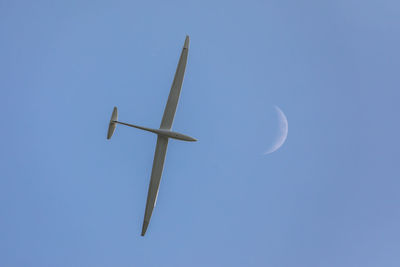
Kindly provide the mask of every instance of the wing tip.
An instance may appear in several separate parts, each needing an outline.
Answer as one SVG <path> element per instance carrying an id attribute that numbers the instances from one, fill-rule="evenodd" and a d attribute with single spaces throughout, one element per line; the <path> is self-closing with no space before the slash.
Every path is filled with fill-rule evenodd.
<path id="1" fill-rule="evenodd" d="M 145 220 L 143 223 L 142 232 L 141 231 L 141 236 L 144 236 L 147 230 L 147 229 L 149 222 Z"/>
<path id="2" fill-rule="evenodd" d="M 190 38 L 189 35 L 186 35 L 184 46 L 184 48 L 188 49 L 189 47 Z"/>

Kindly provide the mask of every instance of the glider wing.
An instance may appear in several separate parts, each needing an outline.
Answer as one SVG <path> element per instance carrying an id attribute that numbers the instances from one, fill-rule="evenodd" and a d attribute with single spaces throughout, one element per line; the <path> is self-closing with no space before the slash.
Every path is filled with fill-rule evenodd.
<path id="1" fill-rule="evenodd" d="M 173 82 L 171 87 L 170 92 L 164 112 L 161 124 L 159 129 L 171 129 L 178 102 L 183 81 L 187 60 L 188 55 L 189 43 L 189 36 L 186 36 L 185 42 L 181 54 L 176 71 Z"/>
<path id="2" fill-rule="evenodd" d="M 153 164 L 150 182 L 149 186 L 147 199 L 144 219 L 141 236 L 144 236 L 146 232 L 152 213 L 156 203 L 158 192 L 162 174 L 167 148 L 168 142 L 168 137 L 164 137 L 160 135 L 158 135 Z"/>

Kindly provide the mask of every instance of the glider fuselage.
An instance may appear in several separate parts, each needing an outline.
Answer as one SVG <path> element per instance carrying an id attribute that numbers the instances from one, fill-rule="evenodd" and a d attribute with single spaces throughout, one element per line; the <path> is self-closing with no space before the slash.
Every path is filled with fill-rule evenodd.
<path id="1" fill-rule="evenodd" d="M 168 129 L 157 129 L 149 128 L 131 124 L 126 123 L 117 121 L 112 121 L 115 123 L 116 123 L 132 127 L 143 130 L 147 131 L 163 136 L 170 138 L 176 139 L 184 141 L 196 141 L 198 140 L 194 138 L 177 132 L 172 131 Z"/>

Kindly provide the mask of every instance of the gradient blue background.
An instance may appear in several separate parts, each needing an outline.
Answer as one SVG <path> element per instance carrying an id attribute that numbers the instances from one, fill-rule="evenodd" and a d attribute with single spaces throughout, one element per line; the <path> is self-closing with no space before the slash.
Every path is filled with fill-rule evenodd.
<path id="1" fill-rule="evenodd" d="M 368 1 L 343 0 L 331 1 L 2 1 L 0 5 L 0 171 L 0 266 L 307 266 L 374 266 L 397 267 L 400 263 L 400 203 L 399 128 L 400 4 L 396 0 Z M 186 75 L 173 129 L 200 139 L 197 143 L 170 141 L 157 205 L 146 236 L 140 236 L 156 138 L 153 134 L 119 126 L 110 142 L 106 140 L 107 125 L 114 105 L 119 107 L 120 120 L 152 127 L 159 126 L 183 42 L 186 34 L 190 34 L 191 42 Z M 278 105 L 287 115 L 289 122 L 289 136 L 283 147 L 271 155 L 262 155 L 273 143 L 278 125 L 272 105 Z"/>

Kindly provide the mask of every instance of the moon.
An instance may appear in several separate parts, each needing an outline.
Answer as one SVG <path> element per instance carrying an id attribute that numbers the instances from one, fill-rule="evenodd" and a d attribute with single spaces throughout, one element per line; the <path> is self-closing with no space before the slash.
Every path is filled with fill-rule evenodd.
<path id="1" fill-rule="evenodd" d="M 285 142 L 288 134 L 288 122 L 287 118 L 281 109 L 277 106 L 275 106 L 275 110 L 276 110 L 278 114 L 279 126 L 279 133 L 274 143 L 273 144 L 264 154 L 269 154 L 274 152 L 280 148 Z"/>

